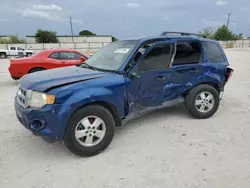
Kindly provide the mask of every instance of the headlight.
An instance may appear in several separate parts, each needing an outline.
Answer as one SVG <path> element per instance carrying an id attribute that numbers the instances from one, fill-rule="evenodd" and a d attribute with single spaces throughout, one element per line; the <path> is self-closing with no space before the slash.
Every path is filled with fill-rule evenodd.
<path id="1" fill-rule="evenodd" d="M 55 96 L 53 95 L 48 95 L 44 93 L 34 91 L 30 91 L 28 103 L 28 106 L 36 108 L 40 108 L 46 105 L 47 104 L 54 104 L 55 100 Z"/>

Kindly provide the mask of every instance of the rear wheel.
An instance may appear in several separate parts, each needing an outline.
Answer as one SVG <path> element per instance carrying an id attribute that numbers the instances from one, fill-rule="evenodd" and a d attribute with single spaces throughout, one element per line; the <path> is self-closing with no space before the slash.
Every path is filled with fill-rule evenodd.
<path id="1" fill-rule="evenodd" d="M 185 104 L 186 108 L 192 116 L 199 119 L 203 119 L 211 117 L 217 110 L 219 106 L 220 102 L 220 97 L 218 91 L 213 87 L 209 85 L 199 85 L 191 90 L 187 96 L 186 95 Z"/>
<path id="2" fill-rule="evenodd" d="M 101 152 L 107 148 L 111 142 L 113 138 L 115 129 L 115 122 L 113 117 L 111 113 L 105 108 L 99 105 L 90 105 L 76 111 L 72 116 L 69 122 L 65 132 L 64 140 L 65 144 L 70 151 L 77 155 L 84 156 L 92 156 L 97 154 Z"/>
<path id="3" fill-rule="evenodd" d="M 17 77 L 11 76 L 13 80 L 19 80 L 21 78 Z"/>
<path id="4" fill-rule="evenodd" d="M 32 73 L 45 70 L 46 69 L 40 68 L 36 68 L 32 69 L 28 72 L 31 73 Z"/>
<path id="5" fill-rule="evenodd" d="M 7 54 L 5 53 L 0 53 L 0 57 L 1 59 L 5 59 L 7 56 Z"/>

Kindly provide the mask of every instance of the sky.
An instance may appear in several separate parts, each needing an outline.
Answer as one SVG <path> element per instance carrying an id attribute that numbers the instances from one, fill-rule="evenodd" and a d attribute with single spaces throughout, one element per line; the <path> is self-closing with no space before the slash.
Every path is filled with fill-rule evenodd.
<path id="1" fill-rule="evenodd" d="M 236 33 L 242 33 L 246 36 L 250 36 L 250 0 L 121 0 L 30 0 L 0 0 L 0 35 L 17 35 L 21 37 L 28 35 L 34 35 L 38 28 L 56 31 L 58 35 L 68 35 L 71 33 L 69 21 L 69 17 L 72 17 L 74 34 L 78 34 L 80 30 L 89 30 L 100 35 L 112 35 L 118 38 L 125 38 L 143 36 L 151 36 L 158 35 L 164 31 L 171 31 L 198 32 L 207 27 L 218 28 L 221 24 L 226 24 L 228 13 L 232 13 L 229 28 Z"/>

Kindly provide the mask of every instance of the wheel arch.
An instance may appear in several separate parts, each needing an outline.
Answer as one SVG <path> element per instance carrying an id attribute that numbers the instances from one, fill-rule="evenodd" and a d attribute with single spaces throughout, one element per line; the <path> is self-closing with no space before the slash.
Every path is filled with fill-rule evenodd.
<path id="1" fill-rule="evenodd" d="M 184 97 L 185 96 L 194 88 L 201 85 L 207 85 L 211 86 L 216 89 L 217 92 L 220 93 L 221 86 L 216 82 L 211 81 L 207 81 L 205 82 L 201 82 L 195 85 L 189 89 L 184 93 Z"/>
<path id="2" fill-rule="evenodd" d="M 46 68 L 42 67 L 33 67 L 27 72 L 30 73 L 31 73 L 32 70 L 37 69 L 41 69 L 46 70 Z"/>
<path id="3" fill-rule="evenodd" d="M 220 85 L 218 83 L 214 82 L 210 82 L 212 81 L 208 82 L 202 82 L 196 85 L 195 87 L 199 86 L 200 85 L 209 85 L 213 87 L 219 92 L 220 92 Z"/>
<path id="4" fill-rule="evenodd" d="M 75 110 L 72 114 L 73 114 L 77 111 L 87 106 L 94 105 L 99 105 L 105 108 L 111 113 L 114 118 L 116 125 L 116 127 L 120 127 L 122 126 L 122 122 L 119 116 L 119 113 L 117 108 L 112 103 L 105 101 L 95 101 L 93 102 L 87 103 L 81 106 L 80 106 L 77 108 Z"/>

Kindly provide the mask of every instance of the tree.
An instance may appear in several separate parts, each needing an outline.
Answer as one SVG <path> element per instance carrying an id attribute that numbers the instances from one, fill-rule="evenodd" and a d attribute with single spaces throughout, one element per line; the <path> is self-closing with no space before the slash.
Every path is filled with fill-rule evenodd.
<path id="1" fill-rule="evenodd" d="M 243 33 L 239 33 L 241 34 L 234 34 L 233 39 L 234 40 L 238 40 L 243 38 Z"/>
<path id="2" fill-rule="evenodd" d="M 226 25 L 223 25 L 217 29 L 214 35 L 214 37 L 216 40 L 223 41 L 232 40 L 233 36 L 232 30 L 231 32 Z"/>
<path id="3" fill-rule="evenodd" d="M 94 36 L 97 34 L 90 32 L 92 31 L 87 30 L 83 30 L 79 32 L 79 35 L 82 36 Z"/>
<path id="4" fill-rule="evenodd" d="M 222 41 L 233 40 L 237 40 L 241 39 L 243 35 L 242 33 L 238 34 L 234 34 L 231 30 L 230 31 L 226 25 L 221 25 L 223 26 L 219 27 L 214 33 L 211 27 L 204 28 L 202 32 L 200 30 L 199 34 L 206 36 L 208 38 L 217 40 Z"/>
<path id="5" fill-rule="evenodd" d="M 24 43 L 24 40 L 21 40 L 17 37 L 19 36 L 11 36 L 9 40 L 11 44 L 12 43 L 13 44 Z"/>
<path id="6" fill-rule="evenodd" d="M 15 36 L 10 36 L 10 38 L 8 39 L 4 39 L 0 38 L 0 44 L 15 44 L 24 43 L 24 40 L 19 39 L 17 35 Z"/>
<path id="7" fill-rule="evenodd" d="M 222 25 L 224 26 L 219 27 L 216 31 L 214 35 L 214 38 L 217 40 L 223 41 L 232 40 L 236 40 L 241 39 L 243 34 L 242 33 L 240 34 L 234 34 L 231 30 L 230 31 L 226 25 Z"/>
<path id="8" fill-rule="evenodd" d="M 118 40 L 116 37 L 112 36 L 112 42 L 113 42 Z"/>
<path id="9" fill-rule="evenodd" d="M 198 33 L 208 38 L 213 39 L 214 37 L 214 33 L 211 27 L 206 27 L 208 28 L 204 28 L 202 32 L 201 31 Z"/>
<path id="10" fill-rule="evenodd" d="M 45 30 L 39 29 L 38 29 L 35 35 L 36 41 L 39 43 L 57 43 L 59 42 L 56 35 L 56 32 L 52 31 Z"/>

